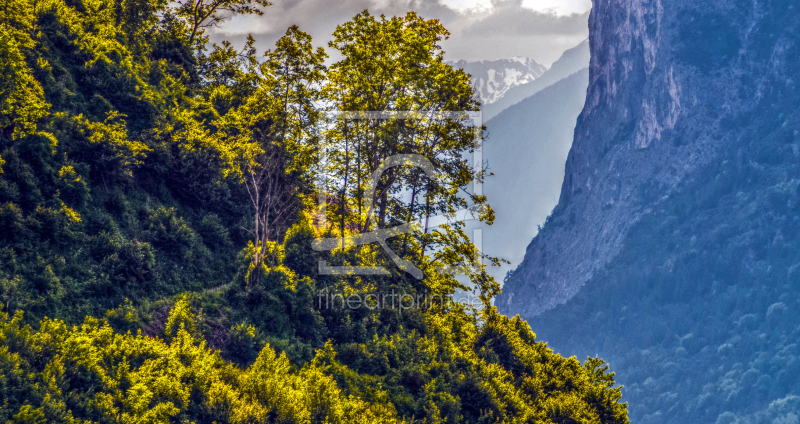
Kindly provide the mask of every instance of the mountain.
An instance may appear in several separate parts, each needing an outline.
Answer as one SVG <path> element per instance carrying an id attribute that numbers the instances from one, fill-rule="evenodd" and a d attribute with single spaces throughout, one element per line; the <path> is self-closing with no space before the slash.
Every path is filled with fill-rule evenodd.
<path id="1" fill-rule="evenodd" d="M 526 83 L 513 86 L 504 92 L 503 96 L 494 101 L 483 106 L 483 114 L 484 120 L 490 120 L 504 110 L 528 97 L 532 96 L 541 90 L 589 66 L 589 44 L 587 40 L 575 47 L 564 52 L 560 58 L 543 74 L 540 77 Z"/>
<path id="2" fill-rule="evenodd" d="M 538 224 L 542 224 L 557 203 L 564 174 L 564 166 L 572 141 L 576 120 L 583 107 L 588 80 L 587 68 L 550 86 L 504 111 L 486 124 L 488 136 L 483 149 L 483 155 L 493 175 L 486 179 L 484 189 L 497 218 L 493 225 L 483 228 L 483 252 L 507 260 L 512 264 L 489 269 L 500 281 L 506 273 L 522 261 L 525 247 L 536 234 Z"/>
<path id="3" fill-rule="evenodd" d="M 796 423 L 800 414 L 800 351 L 797 341 L 800 336 L 800 245 L 800 91 L 796 88 L 800 70 L 800 10 L 794 1 L 642 1 L 596 0 L 590 18 L 590 82 L 584 109 L 579 118 L 558 205 L 527 249 L 524 261 L 509 278 L 495 304 L 502 313 L 522 315 L 551 347 L 565 355 L 600 355 L 608 359 L 622 378 L 634 423 Z"/>
<path id="4" fill-rule="evenodd" d="M 449 63 L 455 68 L 461 68 L 470 75 L 476 93 L 484 105 L 490 104 L 502 98 L 507 91 L 514 87 L 534 81 L 546 72 L 547 68 L 532 59 L 523 57 L 515 57 L 510 59 L 484 60 L 477 62 L 467 62 L 462 60 Z"/>

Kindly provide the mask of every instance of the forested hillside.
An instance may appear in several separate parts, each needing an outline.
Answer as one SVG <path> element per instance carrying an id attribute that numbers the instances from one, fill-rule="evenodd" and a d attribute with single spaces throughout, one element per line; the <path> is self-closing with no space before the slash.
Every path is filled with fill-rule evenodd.
<path id="1" fill-rule="evenodd" d="M 456 120 L 437 118 L 426 111 L 478 111 L 467 75 L 444 64 L 437 42 L 448 34 L 438 22 L 417 17 L 375 18 L 365 12 L 339 27 L 330 46 L 342 60 L 325 67 L 326 52 L 295 26 L 268 53 L 255 52 L 252 39 L 241 51 L 226 43 L 209 47 L 205 30 L 235 13 L 269 13 L 266 1 L 226 0 L 170 3 L 146 0 L 11 0 L 0 5 L 0 278 L 3 311 L 0 315 L 0 421 L 25 423 L 296 422 L 462 422 L 627 423 L 627 408 L 608 368 L 597 358 L 582 363 L 553 354 L 521 319 L 501 316 L 489 304 L 500 289 L 484 268 L 472 266 L 477 251 L 457 223 L 432 229 L 412 224 L 431 216 L 470 207 L 489 223 L 494 218 L 486 199 L 466 190 L 483 172 L 463 160 L 483 131 Z M 357 120 L 326 116 L 322 107 L 346 111 L 420 111 L 424 120 L 381 116 Z M 451 302 L 449 295 L 462 286 L 451 271 L 466 270 L 481 304 L 478 308 Z M 361 234 L 398 226 L 411 229 L 382 243 L 353 245 Z M 361 307 L 323 307 L 321 293 L 367 297 Z M 387 170 L 384 158 L 414 154 L 433 168 L 429 174 L 405 161 Z M 395 294 L 434 300 L 406 309 L 394 308 Z M 314 251 L 312 241 L 319 238 L 342 241 L 331 251 Z M 382 275 L 355 275 L 350 265 L 384 267 Z M 369 301 L 370 297 L 392 293 L 392 308 Z M 346 271 L 321 276 L 321 262 Z M 411 262 L 423 273 L 420 280 L 406 271 Z M 320 173 L 330 177 L 317 185 Z"/>

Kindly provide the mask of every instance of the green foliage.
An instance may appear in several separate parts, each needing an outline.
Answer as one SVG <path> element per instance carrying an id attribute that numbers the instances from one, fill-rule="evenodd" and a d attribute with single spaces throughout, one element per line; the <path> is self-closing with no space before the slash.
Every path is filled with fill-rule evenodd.
<path id="1" fill-rule="evenodd" d="M 546 422 L 625 423 L 625 405 L 618 404 L 619 389 L 613 389 L 613 373 L 608 375 L 602 361 L 590 359 L 584 367 L 573 358 L 564 359 L 537 342 L 525 323 L 486 312 L 487 324 L 474 331 L 474 326 L 455 325 L 451 316 L 430 317 L 430 333 L 426 337 L 414 332 L 374 338 L 366 344 L 342 346 L 341 360 L 331 342 L 322 345 L 305 365 L 297 367 L 267 344 L 260 350 L 239 353 L 255 356 L 244 369 L 223 361 L 219 351 L 209 349 L 195 326 L 200 317 L 193 314 L 188 299 L 179 299 L 170 310 L 165 327 L 166 339 L 145 336 L 140 332 L 115 333 L 108 321 L 87 317 L 82 324 L 70 327 L 58 320 L 42 320 L 37 331 L 23 323 L 22 313 L 0 316 L 1 367 L 0 388 L 5 403 L 0 413 L 24 422 L 167 422 L 176 420 L 202 422 L 253 422 L 269 418 L 278 422 L 399 422 L 423 418 L 430 422 Z M 243 323 L 232 328 L 239 349 L 251 349 L 258 330 Z M 514 364 L 514 373 L 499 365 Z"/>
<path id="2" fill-rule="evenodd" d="M 45 102 L 41 85 L 34 78 L 20 49 L 20 43 L 13 35 L 13 30 L 4 22 L 0 22 L 0 82 L 0 125 L 0 136 L 16 138 L 35 133 L 37 121 L 47 114 L 49 105 Z"/>
<path id="3" fill-rule="evenodd" d="M 344 110 L 478 110 L 465 74 L 444 64 L 437 42 L 448 35 L 440 23 L 410 14 L 402 18 L 377 19 L 364 12 L 337 30 L 332 45 L 344 58 L 327 70 L 323 64 L 327 54 L 296 26 L 259 60 L 250 37 L 240 52 L 225 42 L 206 53 L 204 28 L 221 23 L 225 13 L 258 13 L 267 1 L 168 2 L 140 0 L 20 0 L 0 6 L 0 258 L 0 422 L 108 423 L 159 422 L 302 422 L 549 422 L 624 423 L 627 404 L 619 404 L 619 389 L 599 361 L 586 365 L 552 354 L 522 321 L 497 315 L 490 301 L 499 288 L 483 269 L 471 267 L 477 252 L 460 226 L 422 230 L 387 241 L 404 258 L 419 263 L 425 278 L 418 281 L 392 265 L 392 259 L 373 246 L 317 253 L 310 246 L 317 237 L 356 234 L 470 206 L 487 221 L 494 219 L 484 197 L 462 194 L 480 173 L 462 159 L 482 130 L 449 121 L 390 120 L 371 126 L 335 121 L 320 131 L 322 101 Z M 439 296 L 422 309 L 322 308 L 320 292 L 367 295 L 380 291 L 416 296 Z M 367 176 L 379 168 L 379 158 L 398 153 L 424 155 L 436 168 L 435 179 L 402 165 L 379 179 L 374 220 L 369 220 L 363 199 Z M 323 187 L 323 195 L 333 199 L 326 228 L 314 204 L 320 193 L 312 184 L 322 150 L 345 144 L 348 150 L 323 171 L 350 176 L 343 187 Z M 446 297 L 462 286 L 447 268 L 466 267 L 485 304 L 482 310 L 457 305 Z M 319 275 L 319 261 L 391 267 L 390 276 Z M 413 201 L 402 200 L 402 186 L 413 188 Z M 423 131 L 434 138 L 421 142 Z"/>
<path id="4" fill-rule="evenodd" d="M 343 395 L 333 380 L 312 363 L 294 371 L 284 355 L 278 355 L 268 345 L 263 348 L 254 363 L 245 369 L 232 366 L 223 361 L 217 352 L 207 349 L 204 341 L 195 339 L 182 323 L 169 342 L 136 334 L 115 334 L 106 322 L 87 317 L 82 325 L 69 328 L 61 321 L 42 321 L 38 332 L 21 324 L 21 312 L 9 320 L 5 314 L 1 319 L 0 335 L 4 343 L 0 356 L 4 364 L 3 381 L 3 393 L 4 403 L 3 413 L 21 422 L 151 422 L 156 423 L 190 420 L 201 422 L 243 422 L 262 421 L 270 417 L 278 422 L 397 422 L 390 407 L 369 404 Z M 169 323 L 194 319 L 180 300 L 170 314 Z M 43 406 L 35 409 L 31 403 Z M 18 396 L 9 396 L 13 390 Z"/>

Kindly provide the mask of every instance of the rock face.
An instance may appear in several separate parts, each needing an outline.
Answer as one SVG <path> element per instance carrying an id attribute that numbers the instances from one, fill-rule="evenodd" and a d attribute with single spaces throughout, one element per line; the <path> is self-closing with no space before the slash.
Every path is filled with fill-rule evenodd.
<path id="1" fill-rule="evenodd" d="M 502 313 L 526 317 L 540 338 L 559 353 L 581 357 L 598 355 L 610 362 L 630 406 L 630 419 L 636 423 L 797 423 L 800 412 L 800 294 L 800 92 L 800 5 L 794 0 L 663 0 L 595 0 L 590 19 L 591 64 L 587 99 L 577 125 L 558 205 L 528 249 L 524 260 L 507 281 L 495 304 Z"/>
<path id="2" fill-rule="evenodd" d="M 695 175 L 699 168 L 718 158 L 721 150 L 735 148 L 740 135 L 728 129 L 731 123 L 760 109 L 771 86 L 793 72 L 790 53 L 796 49 L 795 23 L 786 20 L 786 16 L 797 15 L 797 9 L 790 1 L 776 2 L 701 0 L 595 0 L 589 21 L 591 57 L 589 87 L 585 106 L 578 120 L 572 149 L 569 155 L 560 200 L 547 226 L 528 247 L 525 260 L 508 281 L 496 303 L 502 312 L 532 317 L 568 300 L 580 290 L 581 286 L 618 254 L 632 225 L 671 195 L 678 184 Z"/>
<path id="3" fill-rule="evenodd" d="M 557 82 L 505 110 L 486 123 L 488 136 L 483 147 L 483 157 L 492 175 L 485 180 L 483 189 L 495 213 L 496 219 L 493 225 L 476 227 L 483 229 L 482 253 L 502 258 L 510 262 L 499 267 L 489 267 L 488 271 L 499 281 L 511 270 L 521 263 L 527 245 L 537 232 L 537 226 L 543 223 L 558 201 L 566 159 L 570 149 L 575 122 L 583 107 L 588 80 L 588 69 L 584 69 Z M 476 223 L 468 222 L 468 228 Z"/>

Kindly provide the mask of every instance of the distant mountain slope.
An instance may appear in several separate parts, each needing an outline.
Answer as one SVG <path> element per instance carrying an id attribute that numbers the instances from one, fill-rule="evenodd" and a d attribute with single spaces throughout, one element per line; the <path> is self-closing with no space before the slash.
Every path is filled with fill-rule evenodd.
<path id="1" fill-rule="evenodd" d="M 546 72 L 547 68 L 532 59 L 523 57 L 515 57 L 510 59 L 490 60 L 475 62 L 458 61 L 449 64 L 456 68 L 463 68 L 472 78 L 473 85 L 483 104 L 490 104 L 502 98 L 507 91 L 516 86 L 534 81 Z"/>
<path id="2" fill-rule="evenodd" d="M 589 45 L 588 40 L 575 47 L 564 52 L 560 58 L 543 74 L 538 78 L 524 84 L 520 84 L 512 87 L 505 91 L 502 97 L 490 103 L 484 103 L 483 110 L 483 114 L 484 120 L 488 120 L 498 115 L 500 112 L 547 87 L 589 66 Z"/>
<path id="3" fill-rule="evenodd" d="M 484 190 L 497 216 L 495 224 L 483 230 L 483 249 L 486 254 L 503 258 L 512 262 L 510 266 L 490 270 L 500 281 L 507 271 L 521 262 L 525 248 L 536 233 L 538 224 L 542 224 L 557 203 L 563 179 L 565 162 L 571 145 L 576 121 L 584 104 L 589 70 L 585 69 L 560 81 L 504 111 L 487 123 L 488 137 L 483 152 L 493 176 L 486 179 Z"/>
<path id="4" fill-rule="evenodd" d="M 578 122 L 558 206 L 526 252 L 525 260 L 507 281 L 496 303 L 501 313 L 522 315 L 551 347 L 565 355 L 599 355 L 609 360 L 625 385 L 633 422 L 689 424 L 800 423 L 800 252 L 800 42 L 800 9 L 795 1 L 778 0 L 767 2 L 704 0 L 677 0 L 666 2 L 595 0 L 590 20 L 591 66 L 587 102 Z"/>

